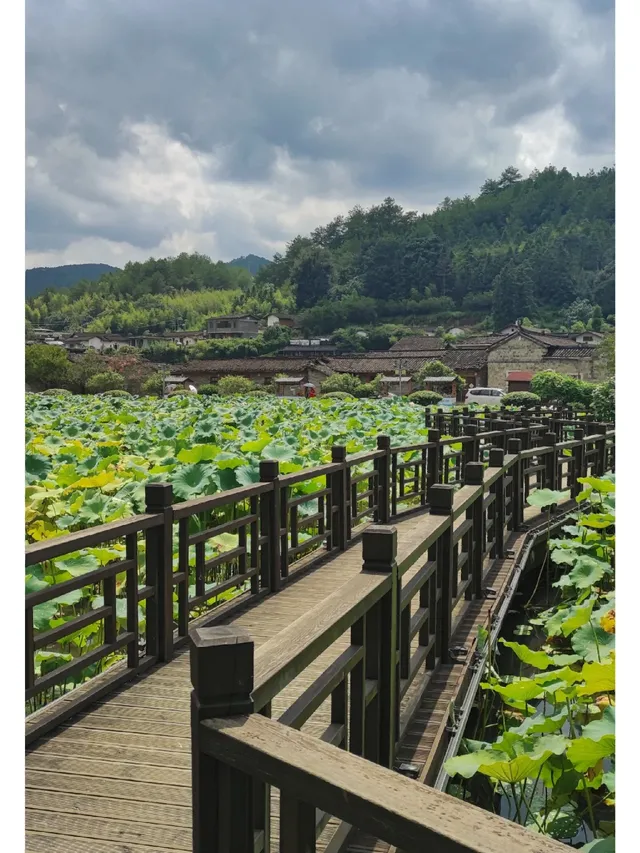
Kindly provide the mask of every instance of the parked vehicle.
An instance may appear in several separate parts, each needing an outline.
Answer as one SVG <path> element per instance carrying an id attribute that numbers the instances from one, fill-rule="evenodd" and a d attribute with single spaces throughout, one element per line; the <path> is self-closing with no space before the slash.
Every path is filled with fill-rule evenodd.
<path id="1" fill-rule="evenodd" d="M 472 387 L 466 392 L 465 401 L 466 404 L 475 404 L 483 406 L 494 405 L 499 405 L 505 393 L 501 388 Z"/>

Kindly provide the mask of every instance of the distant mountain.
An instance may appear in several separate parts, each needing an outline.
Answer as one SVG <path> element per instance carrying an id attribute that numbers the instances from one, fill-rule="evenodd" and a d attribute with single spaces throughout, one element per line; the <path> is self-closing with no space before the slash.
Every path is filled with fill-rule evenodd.
<path id="1" fill-rule="evenodd" d="M 90 264 L 65 265 L 51 268 L 46 267 L 27 269 L 25 273 L 25 292 L 26 298 L 34 297 L 48 288 L 64 288 L 69 287 L 82 280 L 95 281 L 106 273 L 118 271 L 118 268 L 105 264 Z"/>
<path id="2" fill-rule="evenodd" d="M 228 263 L 229 266 L 234 266 L 241 267 L 248 270 L 251 275 L 255 275 L 261 268 L 270 263 L 270 261 L 262 257 L 251 254 L 235 259 Z"/>

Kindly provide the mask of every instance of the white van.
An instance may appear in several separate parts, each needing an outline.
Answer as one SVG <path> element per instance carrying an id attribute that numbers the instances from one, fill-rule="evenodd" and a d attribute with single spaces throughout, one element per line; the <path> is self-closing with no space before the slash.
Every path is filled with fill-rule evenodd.
<path id="1" fill-rule="evenodd" d="M 465 404 L 475 404 L 483 406 L 500 405 L 501 399 L 505 394 L 503 390 L 496 388 L 471 387 L 466 393 L 465 400 Z"/>

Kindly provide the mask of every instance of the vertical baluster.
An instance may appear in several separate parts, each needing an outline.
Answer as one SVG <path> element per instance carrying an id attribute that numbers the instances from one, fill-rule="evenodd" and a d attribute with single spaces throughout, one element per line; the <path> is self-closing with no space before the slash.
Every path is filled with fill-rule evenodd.
<path id="1" fill-rule="evenodd" d="M 267 537 L 261 549 L 261 581 L 263 587 L 268 587 L 272 593 L 281 588 L 280 553 L 280 525 L 279 512 L 280 508 L 279 487 L 279 462 L 272 460 L 261 460 L 259 474 L 261 482 L 268 482 L 272 484 L 272 489 L 260 495 L 260 521 L 261 537 Z"/>
<path id="2" fill-rule="evenodd" d="M 146 530 L 146 584 L 154 587 L 155 594 L 147 600 L 146 614 L 147 630 L 147 641 L 149 653 L 156 656 L 160 662 L 169 661 L 173 655 L 173 528 L 172 488 L 171 484 L 153 483 L 145 487 L 146 514 L 163 513 L 162 525 Z"/>
<path id="3" fill-rule="evenodd" d="M 350 675 L 349 706 L 349 751 L 355 755 L 364 756 L 365 705 L 366 699 L 365 692 L 366 664 L 364 656 L 353 668 Z M 365 616 L 355 622 L 351 629 L 351 644 L 363 647 L 366 655 L 366 633 Z"/>
<path id="4" fill-rule="evenodd" d="M 439 656 L 444 663 L 449 661 L 449 647 L 451 636 L 452 594 L 452 556 L 453 500 L 455 488 L 447 484 L 437 484 L 432 487 L 429 493 L 430 512 L 434 515 L 447 515 L 450 519 L 450 523 L 446 530 L 442 532 L 437 542 L 437 558 L 441 581 L 441 589 L 440 610 L 437 628 L 438 634 Z"/>
<path id="5" fill-rule="evenodd" d="M 375 470 L 377 471 L 377 521 L 382 524 L 387 524 L 390 519 L 390 496 L 391 474 L 390 470 L 391 460 L 391 441 L 389 436 L 385 435 L 379 435 L 376 442 L 378 450 L 384 451 L 384 455 L 376 460 Z"/>
<path id="6" fill-rule="evenodd" d="M 133 633 L 133 638 L 129 643 L 127 649 L 127 664 L 130 669 L 138 666 L 139 658 L 138 591 L 138 573 L 137 564 L 138 560 L 137 533 L 133 533 L 126 536 L 125 543 L 127 560 L 133 561 L 133 567 L 127 570 L 126 577 L 127 628 L 128 631 Z"/>
<path id="7" fill-rule="evenodd" d="M 188 606 L 189 588 L 189 575 L 190 571 L 189 562 L 189 525 L 190 517 L 188 516 L 179 520 L 178 525 L 178 573 L 186 579 L 177 584 L 178 606 L 178 636 L 187 636 L 188 632 L 188 624 L 189 610 Z"/>
<path id="8" fill-rule="evenodd" d="M 492 486 L 492 491 L 495 495 L 494 512 L 494 544 L 490 557 L 500 559 L 504 558 L 504 520 L 505 516 L 504 495 L 504 469 L 502 473 Z M 504 468 L 504 450 L 500 448 L 495 448 L 490 451 L 490 458 L 489 463 L 492 468 Z"/>
<path id="9" fill-rule="evenodd" d="M 340 469 L 331 474 L 331 493 L 330 497 L 332 522 L 331 529 L 331 546 L 343 551 L 346 547 L 348 524 L 348 501 L 346 489 L 346 448 L 342 446 L 331 446 L 331 463 L 341 465 Z"/>
<path id="10" fill-rule="evenodd" d="M 250 568 L 258 568 L 258 540 L 259 536 L 258 527 L 258 517 L 259 509 L 258 496 L 253 495 L 250 499 L 250 515 L 256 517 L 256 520 L 251 523 L 250 528 Z M 259 574 L 254 574 L 251 579 L 251 593 L 256 595 L 259 591 L 260 585 L 260 579 Z"/>
<path id="11" fill-rule="evenodd" d="M 471 585 L 474 597 L 482 598 L 483 565 L 484 517 L 483 503 L 484 499 L 484 489 L 481 488 L 479 494 L 467 511 L 467 518 L 472 518 L 472 526 L 469 549 L 469 560 L 472 579 Z M 478 486 L 483 487 L 484 481 L 484 465 L 480 462 L 471 462 L 466 465 L 464 485 L 469 486 Z"/>

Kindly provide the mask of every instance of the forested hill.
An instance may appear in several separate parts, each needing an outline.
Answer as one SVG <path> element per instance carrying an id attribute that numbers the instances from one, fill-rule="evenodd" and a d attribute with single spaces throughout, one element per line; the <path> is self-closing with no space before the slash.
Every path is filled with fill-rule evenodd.
<path id="1" fill-rule="evenodd" d="M 177 327 L 202 329 L 208 316 L 242 310 L 262 316 L 271 310 L 297 314 L 306 333 L 331 333 L 345 328 L 397 323 L 419 327 L 444 324 L 502 326 L 520 317 L 554 329 L 597 318 L 598 324 L 615 313 L 614 231 L 615 227 L 614 170 L 608 168 L 582 176 L 550 167 L 524 178 L 511 166 L 496 179 L 487 179 L 476 198 L 446 199 L 429 215 L 404 210 L 390 198 L 367 210 L 357 207 L 306 236 L 297 236 L 270 262 L 251 255 L 226 264 L 196 253 L 126 265 L 124 269 L 111 271 L 95 282 L 85 280 L 63 290 L 44 292 L 26 302 L 26 322 L 59 329 L 138 334 Z"/>
<path id="2" fill-rule="evenodd" d="M 249 255 L 240 257 L 228 262 L 228 266 L 234 266 L 241 267 L 248 270 L 254 276 L 260 269 L 271 262 L 267 259 L 250 253 Z"/>
<path id="3" fill-rule="evenodd" d="M 581 176 L 551 166 L 524 179 L 515 168 L 509 167 L 496 179 L 487 179 L 476 198 L 445 199 L 433 213 L 421 215 L 403 209 L 390 198 L 366 211 L 358 207 L 307 235 L 293 238 L 286 251 L 256 275 L 253 294 L 257 300 L 272 292 L 292 293 L 306 329 L 320 332 L 354 324 L 423 318 L 427 322 L 458 317 L 476 319 L 489 315 L 497 327 L 524 316 L 555 327 L 578 305 L 583 314 L 598 305 L 605 317 L 615 313 L 614 220 L 614 168 Z"/>
<path id="4" fill-rule="evenodd" d="M 82 280 L 95 281 L 105 274 L 117 270 L 117 268 L 106 264 L 96 263 L 98 264 L 77 264 L 52 267 L 39 267 L 25 270 L 25 293 L 27 298 L 34 296 L 49 288 L 60 288 L 69 287 Z"/>

